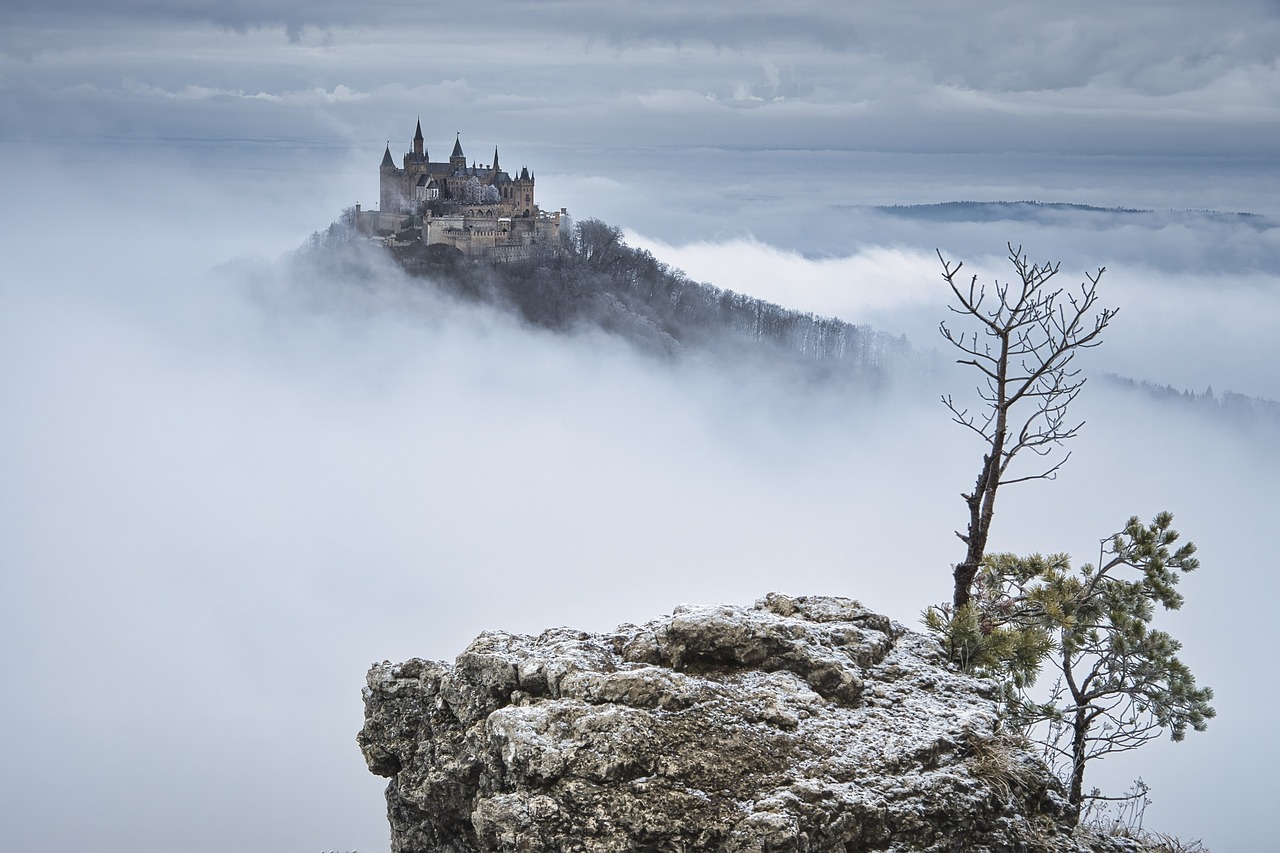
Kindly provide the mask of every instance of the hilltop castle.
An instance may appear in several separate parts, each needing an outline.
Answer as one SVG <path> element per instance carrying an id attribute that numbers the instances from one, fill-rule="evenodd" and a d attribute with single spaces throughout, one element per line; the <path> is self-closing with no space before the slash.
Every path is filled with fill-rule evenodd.
<path id="1" fill-rule="evenodd" d="M 497 259 L 515 259 L 531 255 L 534 246 L 557 246 L 563 210 L 552 214 L 543 213 L 534 200 L 535 178 L 524 166 L 515 179 L 500 168 L 497 147 L 490 165 L 468 164 L 458 135 L 448 160 L 432 162 L 427 151 L 419 119 L 412 142 L 412 149 L 404 154 L 402 167 L 396 166 L 388 143 L 379 168 L 379 212 L 377 230 L 402 232 L 408 228 L 421 228 L 421 239 L 428 244 L 449 244 L 469 255 Z"/>

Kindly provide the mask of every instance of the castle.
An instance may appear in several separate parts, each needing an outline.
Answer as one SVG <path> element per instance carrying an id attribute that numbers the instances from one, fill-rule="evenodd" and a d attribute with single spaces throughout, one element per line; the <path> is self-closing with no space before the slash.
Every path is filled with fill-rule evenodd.
<path id="1" fill-rule="evenodd" d="M 412 141 L 412 149 L 404 154 L 402 167 L 396 166 L 388 143 L 379 168 L 379 210 L 373 232 L 400 232 L 419 229 L 423 243 L 451 245 L 467 255 L 508 261 L 530 256 L 538 249 L 559 246 L 561 220 L 568 212 L 544 213 L 535 202 L 535 178 L 525 166 L 515 178 L 500 168 L 497 147 L 491 165 L 468 164 L 458 135 L 448 160 L 432 162 L 425 147 L 420 119 Z"/>

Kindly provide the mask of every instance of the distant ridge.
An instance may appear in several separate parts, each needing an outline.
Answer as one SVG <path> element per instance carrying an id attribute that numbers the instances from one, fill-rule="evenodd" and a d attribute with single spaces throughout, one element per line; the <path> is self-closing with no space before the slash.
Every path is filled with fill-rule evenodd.
<path id="1" fill-rule="evenodd" d="M 874 206 L 875 211 L 897 217 L 917 220 L 951 222 L 993 222 L 997 221 L 1051 219 L 1055 213 L 1081 213 L 1095 215 L 1128 216 L 1160 215 L 1200 219 L 1244 221 L 1255 228 L 1264 229 L 1276 226 L 1260 214 L 1245 212 L 1227 212 L 1203 209 L 1157 211 L 1153 209 L 1118 207 L 1104 207 L 1084 204 L 1022 200 L 1018 201 L 951 201 L 932 204 Z"/>

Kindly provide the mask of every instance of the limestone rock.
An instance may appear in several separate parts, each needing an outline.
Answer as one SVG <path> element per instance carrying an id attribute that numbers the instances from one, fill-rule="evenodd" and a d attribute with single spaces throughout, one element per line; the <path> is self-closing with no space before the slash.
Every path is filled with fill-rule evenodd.
<path id="1" fill-rule="evenodd" d="M 450 665 L 419 660 L 372 666 L 364 693 L 366 722 L 358 738 L 371 772 L 391 779 L 386 792 L 394 853 L 725 851 L 729 853 L 852 853 L 858 851 L 1071 851 L 1113 849 L 1072 837 L 1074 817 L 1059 785 L 1041 764 L 999 732 L 995 685 L 949 671 L 936 643 L 846 599 L 771 595 L 751 607 L 680 607 L 669 617 L 599 635 L 554 628 L 535 638 L 488 631 L 480 636 Z"/>

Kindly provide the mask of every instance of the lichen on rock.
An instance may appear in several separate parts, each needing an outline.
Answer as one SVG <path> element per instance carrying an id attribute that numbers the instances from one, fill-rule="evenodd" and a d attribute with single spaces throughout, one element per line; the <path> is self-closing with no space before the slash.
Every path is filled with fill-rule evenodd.
<path id="1" fill-rule="evenodd" d="M 1100 851 L 1072 835 L 1075 816 L 1050 772 L 1000 732 L 996 686 L 949 669 L 936 643 L 846 598 L 771 595 L 751 606 L 678 607 L 671 616 L 601 635 L 556 628 L 533 637 L 486 631 L 450 664 L 417 660 L 372 666 L 364 692 L 365 723 L 358 739 L 371 772 L 390 779 L 386 792 L 394 853 L 622 853 L 626 851 L 723 851 L 735 853 L 851 853 L 861 851 Z"/>

